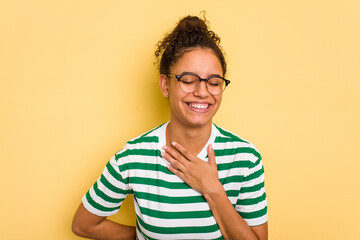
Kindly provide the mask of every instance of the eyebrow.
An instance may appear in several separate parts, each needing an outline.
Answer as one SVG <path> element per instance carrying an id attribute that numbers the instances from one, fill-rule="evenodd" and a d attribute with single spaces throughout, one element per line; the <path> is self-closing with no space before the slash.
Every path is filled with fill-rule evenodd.
<path id="1" fill-rule="evenodd" d="M 212 74 L 207 77 L 207 78 L 214 77 L 223 77 L 219 74 Z M 193 72 L 183 72 L 180 74 L 178 75 L 187 74 L 193 74 L 199 76 L 199 75 Z"/>

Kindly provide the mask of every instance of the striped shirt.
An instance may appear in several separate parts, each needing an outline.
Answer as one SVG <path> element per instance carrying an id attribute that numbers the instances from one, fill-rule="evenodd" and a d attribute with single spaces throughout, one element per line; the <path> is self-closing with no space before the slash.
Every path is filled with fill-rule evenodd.
<path id="1" fill-rule="evenodd" d="M 123 149 L 115 154 L 107 164 L 98 180 L 83 197 L 83 204 L 88 211 L 99 216 L 109 216 L 117 213 L 123 201 L 128 194 L 133 194 L 136 214 L 136 227 L 137 239 L 223 239 L 218 226 L 204 197 L 167 169 L 168 162 L 161 157 L 162 147 L 166 144 L 165 134 L 168 123 L 166 123 L 142 135 L 127 142 Z M 261 156 L 252 144 L 229 132 L 213 124 L 211 135 L 206 145 L 197 157 L 207 162 L 207 146 L 212 143 L 215 153 L 219 179 L 225 190 L 230 201 L 236 210 L 249 226 L 256 226 L 267 222 L 267 204 L 264 186 L 264 173 Z"/>

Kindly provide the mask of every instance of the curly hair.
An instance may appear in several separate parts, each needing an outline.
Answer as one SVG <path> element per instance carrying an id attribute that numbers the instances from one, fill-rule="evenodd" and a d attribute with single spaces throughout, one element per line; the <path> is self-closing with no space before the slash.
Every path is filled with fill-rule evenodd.
<path id="1" fill-rule="evenodd" d="M 155 53 L 158 63 L 160 59 L 159 68 L 161 74 L 169 74 L 169 68 L 174 64 L 182 57 L 184 53 L 189 51 L 194 48 L 198 47 L 211 49 L 218 58 L 221 64 L 224 76 L 225 76 L 226 70 L 227 65 L 220 45 L 220 37 L 212 31 L 208 29 L 207 20 L 203 17 L 204 19 L 194 16 L 187 16 L 180 20 L 172 32 L 166 35 L 163 40 L 157 43 L 157 48 Z"/>

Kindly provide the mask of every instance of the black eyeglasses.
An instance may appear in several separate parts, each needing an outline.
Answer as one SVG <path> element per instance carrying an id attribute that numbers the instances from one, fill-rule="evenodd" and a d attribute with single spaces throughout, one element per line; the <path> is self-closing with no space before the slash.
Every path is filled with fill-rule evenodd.
<path id="1" fill-rule="evenodd" d="M 216 76 L 211 76 L 208 78 L 204 79 L 193 73 L 184 73 L 179 75 L 169 74 L 165 74 L 170 77 L 175 77 L 178 81 L 182 90 L 187 93 L 191 93 L 195 91 L 200 85 L 201 80 L 206 82 L 206 84 L 207 90 L 213 95 L 218 95 L 224 91 L 226 87 L 230 84 L 230 80 L 228 80 L 220 76 L 214 75 Z"/>

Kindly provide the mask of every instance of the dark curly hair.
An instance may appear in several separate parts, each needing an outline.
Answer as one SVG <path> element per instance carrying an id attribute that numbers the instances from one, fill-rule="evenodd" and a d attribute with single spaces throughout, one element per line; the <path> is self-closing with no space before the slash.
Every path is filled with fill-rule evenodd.
<path id="1" fill-rule="evenodd" d="M 211 49 L 218 58 L 222 66 L 223 74 L 225 77 L 226 69 L 227 65 L 220 45 L 220 37 L 212 31 L 208 29 L 207 20 L 203 17 L 204 19 L 194 16 L 187 16 L 179 21 L 173 31 L 165 36 L 163 40 L 157 43 L 157 48 L 155 52 L 156 57 L 158 62 L 160 61 L 159 66 L 160 74 L 169 74 L 169 68 L 174 64 L 182 57 L 185 52 L 189 51 L 193 48 L 199 47 Z"/>

